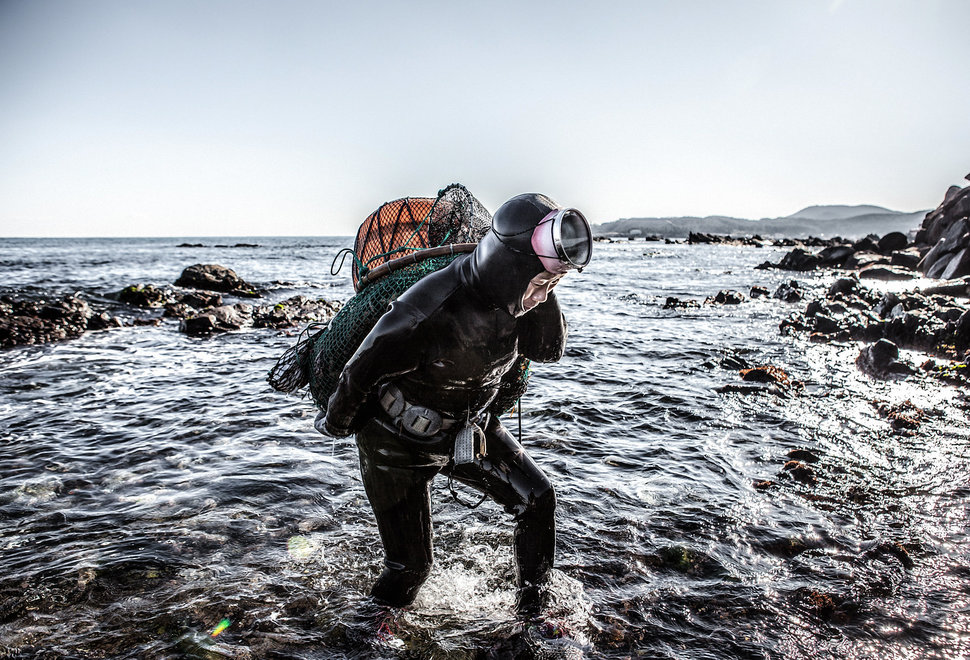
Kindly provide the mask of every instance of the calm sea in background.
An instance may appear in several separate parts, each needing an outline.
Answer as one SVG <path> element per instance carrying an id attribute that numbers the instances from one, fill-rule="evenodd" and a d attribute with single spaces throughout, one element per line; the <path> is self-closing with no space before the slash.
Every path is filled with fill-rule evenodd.
<path id="1" fill-rule="evenodd" d="M 859 344 L 820 344 L 779 334 L 779 321 L 805 304 L 760 298 L 735 305 L 666 310 L 666 297 L 703 299 L 725 289 L 775 288 L 791 278 L 820 296 L 836 275 L 754 270 L 755 264 L 781 259 L 782 249 L 640 242 L 597 243 L 590 268 L 566 278 L 557 290 L 571 330 L 562 362 L 536 366 L 522 409 L 523 442 L 557 486 L 559 547 L 546 617 L 567 634 L 556 640 L 513 616 L 512 523 L 492 502 L 472 511 L 454 501 L 442 479 L 433 484 L 436 568 L 414 607 L 397 614 L 393 638 L 376 637 L 358 613 L 381 567 L 382 551 L 361 482 L 353 439 L 333 441 L 313 431 L 313 401 L 273 392 L 265 374 L 300 331 L 252 330 L 199 339 L 178 333 L 177 321 L 90 333 L 76 340 L 0 351 L 0 657 L 143 658 L 460 658 L 518 656 L 616 658 L 950 658 L 970 656 L 969 405 L 962 391 L 931 380 L 879 381 L 861 374 L 854 365 Z M 219 263 L 266 291 L 270 304 L 297 294 L 343 301 L 352 296 L 349 269 L 331 276 L 331 260 L 350 238 L 0 239 L 0 294 L 47 298 L 74 293 L 123 317 L 159 315 L 119 306 L 110 296 L 131 283 L 171 284 L 192 263 Z M 720 366 L 727 356 L 779 367 L 806 386 L 800 394 L 719 392 L 723 386 L 742 384 L 736 368 Z M 927 414 L 913 435 L 898 434 L 877 408 L 910 400 Z M 797 482 L 782 469 L 794 449 L 811 452 L 817 484 Z M 242 241 L 260 247 L 218 248 Z M 184 240 L 210 248 L 178 248 Z"/>

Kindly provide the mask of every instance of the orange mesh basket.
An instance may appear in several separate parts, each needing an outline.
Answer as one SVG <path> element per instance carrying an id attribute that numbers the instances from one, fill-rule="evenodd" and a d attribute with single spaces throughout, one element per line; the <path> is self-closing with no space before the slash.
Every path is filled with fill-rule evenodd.
<path id="1" fill-rule="evenodd" d="M 365 268 L 371 270 L 389 261 L 406 255 L 412 251 L 438 246 L 428 237 L 433 225 L 428 219 L 437 199 L 423 198 L 403 198 L 383 204 L 362 223 L 357 233 L 354 251 Z M 362 275 L 359 265 L 355 259 L 352 269 L 352 275 L 355 291 L 359 279 Z"/>

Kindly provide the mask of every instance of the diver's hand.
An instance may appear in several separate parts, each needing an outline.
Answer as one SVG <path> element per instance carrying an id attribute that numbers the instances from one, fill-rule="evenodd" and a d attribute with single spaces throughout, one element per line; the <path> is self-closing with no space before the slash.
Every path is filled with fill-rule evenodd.
<path id="1" fill-rule="evenodd" d="M 315 419 L 314 426 L 317 431 L 324 435 L 335 438 L 341 438 L 348 437 L 352 432 L 348 429 L 334 427 L 328 423 L 328 419 L 325 412 L 321 411 Z"/>

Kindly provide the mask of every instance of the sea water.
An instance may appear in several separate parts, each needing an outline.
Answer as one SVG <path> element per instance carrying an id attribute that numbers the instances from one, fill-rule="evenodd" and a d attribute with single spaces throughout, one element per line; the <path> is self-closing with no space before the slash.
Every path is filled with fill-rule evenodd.
<path id="1" fill-rule="evenodd" d="M 566 355 L 558 364 L 536 365 L 522 408 L 522 441 L 558 489 L 558 558 L 541 624 L 519 621 L 513 613 L 512 523 L 492 502 L 470 511 L 452 498 L 443 479 L 432 484 L 436 567 L 415 604 L 375 631 L 365 615 L 367 591 L 382 568 L 382 548 L 360 479 L 353 439 L 332 441 L 313 430 L 313 401 L 272 391 L 265 374 L 302 330 L 248 330 L 200 339 L 179 334 L 177 320 L 89 333 L 76 340 L 0 351 L 0 657 L 236 658 L 485 657 L 698 658 L 873 658 L 961 657 L 970 654 L 970 575 L 967 399 L 955 388 L 922 378 L 874 380 L 855 368 L 858 343 L 824 344 L 779 333 L 779 322 L 805 304 L 748 296 L 752 285 L 772 290 L 794 278 L 812 295 L 822 295 L 836 274 L 755 270 L 757 263 L 780 260 L 780 248 L 626 242 L 596 244 L 591 265 L 556 288 L 570 328 Z M 52 298 L 74 293 L 129 320 L 161 313 L 120 307 L 113 295 L 130 284 L 170 285 L 187 265 L 215 262 L 232 268 L 274 302 L 296 295 L 344 301 L 353 294 L 348 270 L 331 275 L 331 259 L 352 239 L 336 238 L 0 239 L 0 295 Z M 804 389 L 739 389 L 738 361 L 781 368 Z M 879 409 L 909 401 L 925 413 L 916 431 L 899 432 Z M 701 301 L 724 288 L 744 293 L 743 304 L 666 309 L 668 296 Z M 794 458 L 811 467 L 815 481 L 794 479 L 784 465 Z M 916 365 L 925 357 L 903 351 Z"/>

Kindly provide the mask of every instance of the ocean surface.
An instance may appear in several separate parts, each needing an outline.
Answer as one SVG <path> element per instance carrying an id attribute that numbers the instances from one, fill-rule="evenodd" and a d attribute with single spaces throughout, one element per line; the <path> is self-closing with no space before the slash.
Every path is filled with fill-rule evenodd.
<path id="1" fill-rule="evenodd" d="M 640 242 L 595 245 L 593 263 L 581 274 L 570 274 L 557 289 L 571 329 L 566 355 L 558 364 L 537 365 L 522 405 L 522 441 L 555 483 L 559 502 L 557 563 L 542 624 L 521 622 L 513 614 L 511 520 L 493 503 L 470 511 L 452 498 L 443 479 L 433 483 L 437 565 L 414 607 L 396 613 L 386 631 L 370 630 L 361 610 L 383 559 L 376 528 L 362 487 L 353 439 L 333 441 L 313 431 L 313 401 L 272 391 L 264 377 L 279 355 L 294 343 L 300 331 L 245 330 L 201 339 L 179 334 L 177 321 L 88 333 L 77 340 L 0 351 L 0 657 L 5 658 L 803 658 L 954 658 L 970 656 L 970 493 L 968 401 L 963 392 L 933 380 L 876 381 L 856 369 L 857 344 L 824 344 L 779 334 L 779 321 L 805 304 L 763 298 L 693 309 L 663 309 L 668 296 L 701 301 L 723 289 L 775 288 L 791 278 L 820 295 L 836 275 L 754 270 L 763 260 L 779 261 L 783 249 Z M 160 314 L 118 306 L 111 296 L 130 283 L 171 284 L 192 263 L 219 263 L 266 291 L 270 303 L 298 294 L 342 301 L 352 296 L 349 269 L 331 276 L 331 260 L 350 238 L 234 238 L 0 239 L 0 294 L 47 298 L 76 293 L 126 319 Z M 777 366 L 805 385 L 801 391 L 743 390 L 736 359 Z M 879 409 L 909 401 L 925 412 L 917 429 L 900 433 Z M 811 468 L 815 482 L 784 464 L 794 458 Z M 259 247 L 222 248 L 242 241 Z M 923 356 L 903 352 L 917 366 Z"/>

